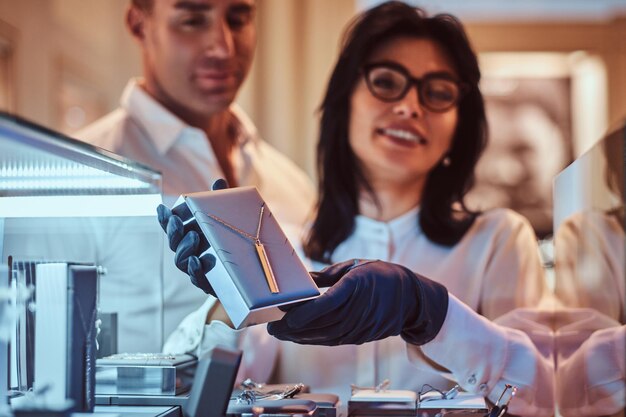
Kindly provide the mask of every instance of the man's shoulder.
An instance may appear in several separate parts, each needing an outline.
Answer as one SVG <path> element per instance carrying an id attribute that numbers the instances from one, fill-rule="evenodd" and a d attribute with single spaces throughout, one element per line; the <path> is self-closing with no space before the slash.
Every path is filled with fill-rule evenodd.
<path id="1" fill-rule="evenodd" d="M 281 221 L 283 227 L 289 223 L 299 228 L 291 237 L 297 236 L 299 241 L 301 228 L 305 223 L 309 214 L 314 206 L 316 198 L 315 188 L 311 179 L 300 167 L 283 154 L 269 144 L 259 139 L 255 144 L 254 162 L 259 176 L 256 186 L 272 208 L 274 213 Z"/>
<path id="2" fill-rule="evenodd" d="M 264 158 L 271 158 L 276 160 L 277 162 L 295 166 L 297 165 L 291 161 L 287 156 L 276 148 L 271 144 L 264 140 L 258 137 L 256 144 L 261 153 Z"/>
<path id="3" fill-rule="evenodd" d="M 73 136 L 82 141 L 113 151 L 120 146 L 121 141 L 132 129 L 136 129 L 136 124 L 128 113 L 123 108 L 118 108 L 102 117 L 74 134 Z"/>
<path id="4" fill-rule="evenodd" d="M 259 138 L 257 142 L 257 146 L 260 154 L 264 160 L 270 161 L 275 164 L 286 169 L 290 169 L 295 172 L 304 176 L 306 176 L 305 172 L 294 162 L 287 156 L 265 140 Z"/>
<path id="5" fill-rule="evenodd" d="M 265 140 L 259 135 L 254 122 L 250 119 L 245 111 L 237 105 L 232 105 L 230 110 L 241 126 L 245 136 L 253 138 L 253 142 L 257 151 L 255 156 L 262 165 L 271 166 L 273 172 L 287 180 L 291 179 L 303 183 L 311 183 L 307 174 L 295 163 L 287 156 Z"/>
<path id="6" fill-rule="evenodd" d="M 281 177 L 283 181 L 289 181 L 296 184 L 304 191 L 312 193 L 314 192 L 314 187 L 310 178 L 300 166 L 299 166 L 288 157 L 275 148 L 270 144 L 262 140 L 258 141 L 259 152 L 262 157 L 262 163 L 267 166 L 272 168 L 272 172 Z"/>

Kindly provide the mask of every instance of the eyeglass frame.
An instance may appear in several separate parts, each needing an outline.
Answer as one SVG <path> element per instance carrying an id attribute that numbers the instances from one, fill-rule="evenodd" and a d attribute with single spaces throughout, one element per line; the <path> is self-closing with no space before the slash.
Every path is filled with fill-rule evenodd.
<path id="1" fill-rule="evenodd" d="M 363 65 L 361 69 L 362 74 L 369 92 L 376 98 L 384 102 L 393 102 L 401 100 L 406 96 L 413 86 L 415 86 L 420 101 L 420 105 L 433 112 L 440 113 L 445 112 L 458 105 L 471 88 L 469 84 L 458 80 L 448 73 L 442 72 L 428 73 L 422 77 L 413 77 L 405 67 L 395 62 L 387 61 L 380 61 Z M 390 98 L 384 98 L 375 93 L 368 76 L 372 69 L 381 67 L 385 67 L 400 73 L 406 78 L 407 82 L 405 87 L 402 92 L 398 97 Z M 442 109 L 431 108 L 423 97 L 422 86 L 430 79 L 439 79 L 451 82 L 457 86 L 458 90 L 458 95 L 454 101 L 450 106 Z"/>

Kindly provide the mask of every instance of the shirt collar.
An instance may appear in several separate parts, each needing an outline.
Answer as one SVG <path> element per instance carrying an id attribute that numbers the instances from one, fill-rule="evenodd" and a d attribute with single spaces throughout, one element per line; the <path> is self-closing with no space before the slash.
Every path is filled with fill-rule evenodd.
<path id="1" fill-rule="evenodd" d="M 395 240 L 409 234 L 419 234 L 420 230 L 418 218 L 419 214 L 419 206 L 387 222 L 379 221 L 358 214 L 355 219 L 356 228 L 355 230 L 356 234 L 375 235 L 379 234 L 381 229 L 388 230 Z"/>
<path id="2" fill-rule="evenodd" d="M 153 142 L 158 152 L 162 155 L 168 152 L 183 132 L 187 130 L 199 132 L 206 137 L 203 131 L 189 125 L 175 115 L 147 93 L 139 84 L 140 79 L 131 79 L 122 94 L 121 105 L 133 118 L 139 122 L 148 134 L 148 138 Z M 255 126 L 242 109 L 234 103 L 230 108 L 237 121 L 237 136 L 240 147 L 251 141 L 255 143 L 258 139 L 258 133 Z"/>
<path id="3" fill-rule="evenodd" d="M 245 112 L 241 109 L 239 105 L 234 102 L 230 107 L 230 111 L 234 116 L 237 121 L 238 125 L 237 127 L 238 131 L 238 139 L 239 143 L 242 147 L 248 143 L 257 143 L 259 140 L 259 136 L 256 127 Z"/>
<path id="4" fill-rule="evenodd" d="M 154 144 L 159 153 L 162 155 L 166 153 L 185 129 L 190 127 L 183 121 L 168 110 L 145 91 L 139 84 L 139 79 L 131 79 L 127 85 L 122 95 L 121 101 L 121 105 L 135 120 L 139 122 L 144 130 L 148 133 L 148 137 Z"/>

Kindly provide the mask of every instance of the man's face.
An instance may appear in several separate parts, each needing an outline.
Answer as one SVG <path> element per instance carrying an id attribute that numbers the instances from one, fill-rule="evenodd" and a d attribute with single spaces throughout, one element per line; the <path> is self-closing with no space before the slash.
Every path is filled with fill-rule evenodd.
<path id="1" fill-rule="evenodd" d="M 155 0 L 153 10 L 148 13 L 139 10 L 131 11 L 141 24 L 133 27 L 133 18 L 128 18 L 131 31 L 140 42 L 143 51 L 145 86 L 146 90 L 174 113 L 184 117 L 205 117 L 224 110 L 232 103 L 251 66 L 256 40 L 254 21 L 255 0 Z"/>

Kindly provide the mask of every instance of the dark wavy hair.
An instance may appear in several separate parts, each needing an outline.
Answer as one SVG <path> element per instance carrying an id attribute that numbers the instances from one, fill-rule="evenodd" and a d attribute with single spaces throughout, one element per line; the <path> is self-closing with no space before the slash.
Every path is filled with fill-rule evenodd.
<path id="1" fill-rule="evenodd" d="M 479 214 L 464 206 L 463 198 L 474 183 L 474 168 L 487 142 L 487 127 L 483 97 L 478 87 L 480 75 L 477 59 L 461 23 L 453 15 L 441 14 L 429 17 L 424 10 L 396 1 L 389 1 L 362 13 L 348 27 L 344 36 L 342 50 L 332 73 L 320 110 L 321 115 L 320 134 L 317 150 L 317 168 L 319 177 L 317 213 L 304 246 L 305 254 L 316 261 L 329 262 L 333 252 L 353 231 L 358 208 L 359 189 L 364 189 L 377 200 L 373 190 L 359 167 L 348 140 L 350 113 L 350 99 L 361 74 L 361 68 L 378 45 L 392 38 L 407 36 L 433 40 L 448 54 L 461 81 L 469 85 L 469 90 L 458 105 L 458 121 L 448 155 L 452 163 L 446 167 L 438 163 L 429 173 L 420 202 L 419 224 L 427 237 L 437 244 L 452 246 L 460 240 Z"/>

